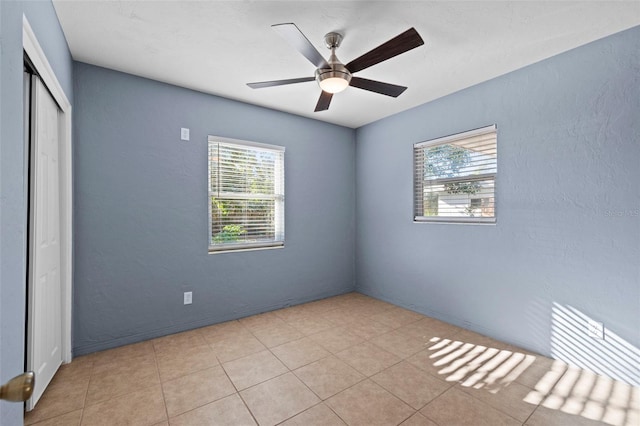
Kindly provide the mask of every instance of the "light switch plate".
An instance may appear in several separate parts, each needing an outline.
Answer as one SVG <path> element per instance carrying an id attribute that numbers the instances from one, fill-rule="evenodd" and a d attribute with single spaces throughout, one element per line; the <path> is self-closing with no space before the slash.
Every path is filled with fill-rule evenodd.
<path id="1" fill-rule="evenodd" d="M 190 139 L 190 129 L 188 128 L 181 128 L 181 140 L 185 141 L 189 141 Z"/>

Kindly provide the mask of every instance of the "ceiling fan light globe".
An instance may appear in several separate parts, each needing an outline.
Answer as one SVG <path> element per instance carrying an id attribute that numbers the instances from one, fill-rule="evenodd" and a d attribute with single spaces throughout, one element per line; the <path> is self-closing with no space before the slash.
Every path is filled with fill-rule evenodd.
<path id="1" fill-rule="evenodd" d="M 336 70 L 319 71 L 316 76 L 316 79 L 321 89 L 326 92 L 334 94 L 344 91 L 349 85 L 351 78 L 351 74 L 347 72 Z"/>
<path id="2" fill-rule="evenodd" d="M 344 91 L 348 87 L 349 83 L 344 79 L 340 77 L 331 77 L 321 81 L 319 84 L 322 90 L 326 92 L 334 94 Z"/>

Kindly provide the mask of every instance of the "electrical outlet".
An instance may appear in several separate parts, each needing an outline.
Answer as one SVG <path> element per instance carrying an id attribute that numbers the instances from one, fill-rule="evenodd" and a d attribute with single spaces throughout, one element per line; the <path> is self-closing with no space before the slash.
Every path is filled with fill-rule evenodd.
<path id="1" fill-rule="evenodd" d="M 589 320 L 588 322 L 587 329 L 588 336 L 591 337 L 604 340 L 604 324 L 593 320 Z"/>
<path id="2" fill-rule="evenodd" d="M 188 292 L 184 292 L 184 305 L 187 305 L 192 304 L 192 292 L 190 291 Z"/>
<path id="3" fill-rule="evenodd" d="M 189 141 L 190 139 L 190 132 L 189 128 L 181 128 L 181 140 L 185 141 Z"/>

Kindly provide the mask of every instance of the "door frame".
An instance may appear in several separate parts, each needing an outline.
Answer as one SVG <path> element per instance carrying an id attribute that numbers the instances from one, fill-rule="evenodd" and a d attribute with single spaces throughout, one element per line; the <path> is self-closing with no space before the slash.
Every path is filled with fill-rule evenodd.
<path id="1" fill-rule="evenodd" d="M 61 264 L 60 274 L 62 298 L 61 305 L 62 329 L 62 363 L 69 363 L 72 359 L 72 346 L 71 335 L 72 311 L 73 243 L 72 208 L 73 204 L 72 167 L 72 107 L 28 21 L 23 14 L 23 48 L 38 74 L 60 108 L 59 121 L 59 139 L 60 229 L 60 258 Z M 30 173 L 27 169 L 25 173 Z"/>

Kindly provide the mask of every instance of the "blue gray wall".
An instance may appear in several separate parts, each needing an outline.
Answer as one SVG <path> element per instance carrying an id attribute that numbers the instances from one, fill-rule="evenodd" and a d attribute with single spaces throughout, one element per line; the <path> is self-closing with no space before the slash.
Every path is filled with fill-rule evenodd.
<path id="1" fill-rule="evenodd" d="M 356 259 L 358 290 L 523 347 L 640 384 L 640 166 L 640 26 L 358 129 L 356 159 L 357 228 Z M 498 127 L 497 225 L 412 224 L 412 143 L 484 126 L 495 123 Z M 586 337 L 586 322 L 589 317 L 605 324 L 607 337 L 603 342 Z"/>
<path id="2" fill-rule="evenodd" d="M 350 291 L 355 287 L 355 130 L 349 129 L 229 100 L 81 63 L 75 63 L 74 230 L 74 351 L 76 355 Z M 214 135 L 285 146 L 285 248 L 279 249 L 208 255 L 207 176 L 207 135 Z M 183 291 L 193 291 L 193 305 L 183 306 Z M 191 141 L 180 141 L 180 127 L 190 128 Z"/>
<path id="3" fill-rule="evenodd" d="M 68 99 L 72 100 L 72 60 L 51 1 L 26 2 L 1 0 L 0 6 L 0 212 L 0 384 L 24 371 L 24 332 L 26 281 L 26 227 L 25 154 L 23 134 L 23 44 L 22 39 L 23 13 L 27 18 Z M 0 425 L 21 425 L 23 413 L 21 404 L 0 402 Z"/>

